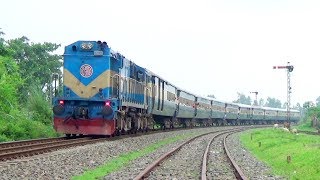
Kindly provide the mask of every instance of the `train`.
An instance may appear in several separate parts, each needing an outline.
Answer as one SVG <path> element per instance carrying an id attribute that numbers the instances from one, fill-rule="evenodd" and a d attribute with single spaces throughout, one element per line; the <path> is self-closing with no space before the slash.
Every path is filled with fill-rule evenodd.
<path id="1" fill-rule="evenodd" d="M 68 136 L 85 135 L 119 135 L 125 133 L 133 133 L 139 131 L 146 131 L 157 128 L 165 129 L 179 127 L 210 126 L 254 124 L 262 124 L 283 123 L 288 121 L 287 116 L 287 110 L 283 109 L 272 108 L 232 103 L 211 98 L 199 96 L 182 89 L 176 86 L 158 75 L 143 67 L 136 64 L 121 54 L 111 49 L 106 42 L 98 41 L 77 41 L 65 47 L 63 57 L 64 61 L 63 66 L 63 87 L 61 95 L 53 98 L 53 125 L 55 130 Z M 297 122 L 300 117 L 300 112 L 296 110 L 291 110 L 289 122 Z"/>

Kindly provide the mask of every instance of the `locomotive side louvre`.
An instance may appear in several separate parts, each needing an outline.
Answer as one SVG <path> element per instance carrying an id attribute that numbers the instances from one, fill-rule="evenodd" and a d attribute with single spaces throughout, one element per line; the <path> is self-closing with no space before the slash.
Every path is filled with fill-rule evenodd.
<path id="1" fill-rule="evenodd" d="M 124 65 L 120 69 L 120 73 L 115 76 L 111 78 L 114 79 L 115 84 L 119 84 L 119 96 L 118 96 L 121 102 L 121 106 L 124 107 L 130 107 L 137 108 L 141 110 L 143 109 L 147 109 L 147 102 L 145 98 L 146 90 L 146 73 L 144 69 L 142 67 L 138 66 L 125 58 L 122 59 Z"/>

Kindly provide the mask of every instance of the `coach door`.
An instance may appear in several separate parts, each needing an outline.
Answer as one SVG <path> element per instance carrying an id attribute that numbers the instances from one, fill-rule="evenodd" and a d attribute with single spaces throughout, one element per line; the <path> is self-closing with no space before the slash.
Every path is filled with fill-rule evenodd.
<path id="1" fill-rule="evenodd" d="M 161 111 L 163 110 L 164 96 L 164 81 L 163 81 L 159 78 L 155 76 L 154 77 L 154 83 L 153 87 L 154 86 L 153 90 L 152 94 L 153 93 L 154 110 Z"/>
<path id="2" fill-rule="evenodd" d="M 151 78 L 151 87 L 152 91 L 151 89 L 152 93 L 151 91 L 152 99 L 152 103 L 151 101 L 152 106 L 152 110 L 154 110 L 158 107 L 155 106 L 157 105 L 156 100 L 157 89 L 156 82 L 156 78 L 157 77 L 153 76 Z"/>

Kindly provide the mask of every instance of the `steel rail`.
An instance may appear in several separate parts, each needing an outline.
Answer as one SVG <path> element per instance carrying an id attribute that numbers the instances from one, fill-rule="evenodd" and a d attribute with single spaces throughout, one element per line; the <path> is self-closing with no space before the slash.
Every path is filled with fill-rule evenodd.
<path id="1" fill-rule="evenodd" d="M 185 145 L 194 140 L 200 137 L 210 134 L 222 132 L 225 133 L 225 131 L 230 131 L 230 129 L 226 129 L 228 130 L 223 130 L 210 132 L 198 135 L 182 143 L 173 149 L 164 154 L 148 166 L 135 177 L 134 180 L 140 180 L 146 178 L 150 172 L 154 169 L 161 163 L 170 156 L 179 150 Z"/>
<path id="2" fill-rule="evenodd" d="M 15 159 L 21 157 L 32 156 L 30 155 L 40 154 L 53 151 L 58 149 L 75 146 L 88 144 L 95 143 L 100 141 L 104 141 L 107 139 L 74 139 L 73 141 L 69 141 L 57 142 L 46 144 L 42 144 L 40 145 L 42 146 L 36 145 L 33 147 L 29 145 L 25 148 L 29 148 L 27 149 L 23 149 L 11 152 L 4 153 L 0 154 L 0 161 L 4 161 L 10 159 Z M 23 146 L 19 147 L 22 148 L 23 148 Z"/>
<path id="3" fill-rule="evenodd" d="M 232 157 L 227 147 L 226 142 L 227 137 L 232 134 L 236 132 L 232 132 L 230 133 L 224 137 L 224 141 L 223 143 L 225 152 L 227 155 L 231 163 L 235 170 L 234 172 L 237 179 L 246 180 L 248 180 L 248 178 L 246 177 L 241 169 Z"/>
<path id="4" fill-rule="evenodd" d="M 205 151 L 203 155 L 202 165 L 201 172 L 201 180 L 206 180 L 207 178 L 207 167 L 209 151 L 211 145 L 215 138 L 217 138 L 217 137 L 227 133 L 232 133 L 241 131 L 241 129 L 235 129 L 237 130 L 232 130 L 232 132 L 223 132 L 219 134 L 214 135 L 208 143 Z"/>
<path id="5" fill-rule="evenodd" d="M 57 137 L 55 138 L 46 138 L 36 139 L 26 140 L 16 141 L 12 141 L 0 143 L 0 149 L 5 148 L 11 147 L 24 145 L 29 144 L 43 143 L 46 142 L 59 141 L 67 138 L 63 137 Z"/>

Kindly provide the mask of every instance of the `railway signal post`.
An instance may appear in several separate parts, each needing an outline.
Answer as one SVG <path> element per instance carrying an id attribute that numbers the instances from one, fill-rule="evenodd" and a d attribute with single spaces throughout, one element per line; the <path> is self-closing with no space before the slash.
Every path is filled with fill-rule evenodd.
<path id="1" fill-rule="evenodd" d="M 273 66 L 273 69 L 286 69 L 287 71 L 287 122 L 290 128 L 290 104 L 291 106 L 290 102 L 291 98 L 290 100 L 290 95 L 292 91 L 290 90 L 292 89 L 290 83 L 290 74 L 293 70 L 294 68 L 291 64 L 290 66 L 290 61 L 289 63 L 288 61 L 286 66 Z"/>

